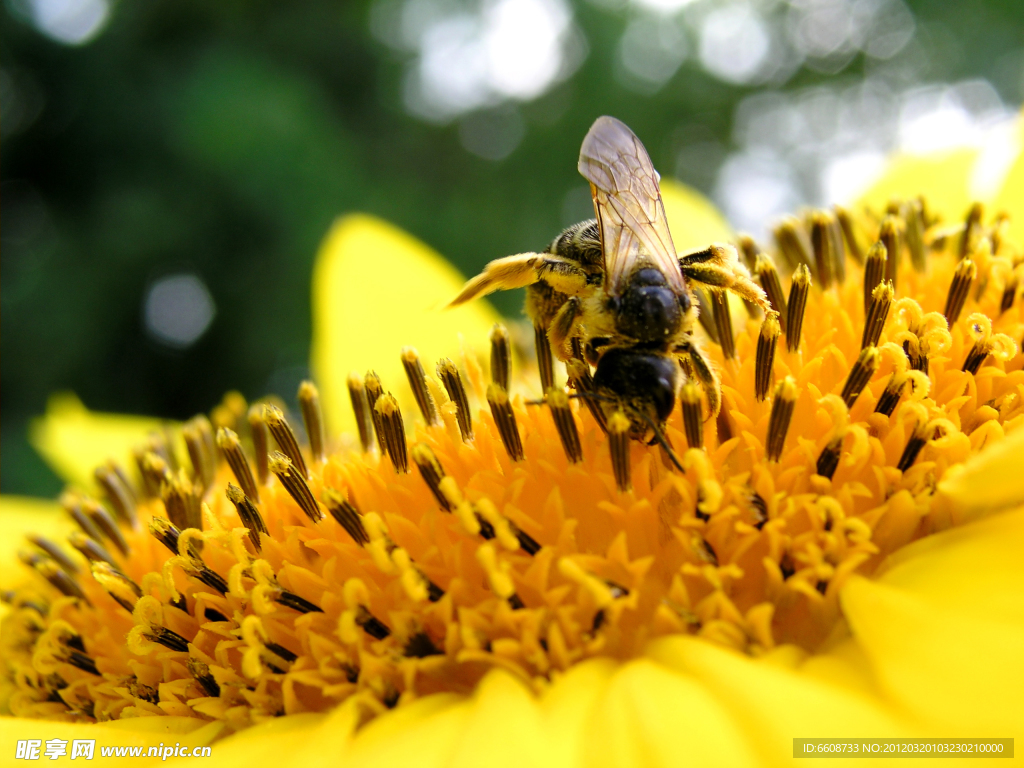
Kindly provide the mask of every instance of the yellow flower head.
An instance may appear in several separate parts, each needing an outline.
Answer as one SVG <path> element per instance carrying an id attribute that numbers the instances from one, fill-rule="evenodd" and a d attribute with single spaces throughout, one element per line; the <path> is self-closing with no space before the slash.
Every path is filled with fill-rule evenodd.
<path id="1" fill-rule="evenodd" d="M 891 660 L 902 613 L 927 624 L 931 614 L 899 590 L 939 578 L 906 555 L 948 540 L 934 534 L 1021 499 L 1021 482 L 1011 474 L 1024 416 L 1023 319 L 1018 287 L 1024 253 L 1007 238 L 1007 218 L 973 206 L 962 221 L 939 220 L 922 197 L 876 209 L 809 212 L 779 225 L 774 257 L 741 239 L 741 252 L 775 308 L 768 315 L 708 294 L 705 348 L 722 380 L 723 408 L 709 421 L 698 389 L 686 384 L 666 431 L 685 471 L 677 471 L 658 448 L 630 442 L 627 468 L 614 467 L 609 435 L 618 431 L 566 388 L 536 403 L 538 384 L 512 353 L 513 336 L 479 308 L 446 331 L 464 333 L 462 353 L 395 348 L 390 368 L 349 375 L 350 365 L 368 365 L 378 319 L 389 338 L 403 331 L 401 299 L 369 319 L 357 285 L 323 277 L 315 301 L 337 322 L 317 329 L 316 365 L 325 396 L 309 381 L 299 389 L 299 413 L 287 415 L 276 400 L 249 405 L 236 395 L 174 432 L 156 432 L 133 455 L 134 468 L 108 461 L 94 471 L 98 498 L 74 489 L 60 501 L 77 526 L 65 543 L 34 536 L 20 556 L 35 576 L 2 595 L 11 608 L 1 635 L 9 712 L 20 717 L 85 722 L 169 717 L 183 730 L 216 722 L 206 738 L 259 725 L 248 748 L 303 732 L 380 765 L 436 748 L 500 762 L 493 750 L 551 761 L 669 763 L 681 756 L 751 763 L 792 736 L 778 711 L 791 705 L 820 726 L 828 714 L 887 735 L 911 733 L 914 723 L 947 724 L 941 707 L 913 693 L 918 659 Z M 412 252 L 421 247 L 377 221 L 362 217 L 341 221 L 328 238 L 320 269 L 329 274 L 366 247 Z M 416 281 L 447 290 L 433 305 L 451 298 L 458 279 L 421 266 Z M 337 333 L 365 320 L 367 332 L 345 352 Z M 988 533 L 1008 541 L 1020 538 L 1020 514 Z M 339 437 L 343 393 L 356 428 Z M 666 182 L 668 214 L 688 192 Z M 868 581 L 892 553 L 888 583 Z M 413 344 L 435 343 L 420 328 L 407 328 Z M 1018 628 L 1024 614 L 1016 603 L 1007 608 Z M 472 351 L 490 346 L 489 366 Z M 578 367 L 568 383 L 586 388 Z"/>

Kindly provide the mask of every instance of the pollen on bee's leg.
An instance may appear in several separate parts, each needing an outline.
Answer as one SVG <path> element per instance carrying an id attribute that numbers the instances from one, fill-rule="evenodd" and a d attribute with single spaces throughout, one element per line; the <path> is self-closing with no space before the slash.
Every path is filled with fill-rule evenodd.
<path id="1" fill-rule="evenodd" d="M 772 377 L 775 353 L 780 330 L 779 313 L 771 309 L 766 315 L 761 327 L 757 342 L 755 361 L 755 396 L 758 401 L 763 401 L 767 396 Z"/>
<path id="2" fill-rule="evenodd" d="M 249 497 L 255 501 L 259 502 L 259 492 L 249 464 L 236 433 L 229 428 L 221 427 L 217 434 L 217 444 L 245 496 Z"/>
<path id="3" fill-rule="evenodd" d="M 754 272 L 758 279 L 772 307 L 778 314 L 782 332 L 786 333 L 786 321 L 787 311 L 786 300 L 778 273 L 771 257 L 765 254 L 759 254 L 756 260 Z"/>
<path id="4" fill-rule="evenodd" d="M 919 424 L 913 431 L 898 462 L 897 467 L 901 472 L 905 472 L 913 465 L 921 451 L 928 441 L 928 430 L 927 426 L 923 424 Z"/>
<path id="5" fill-rule="evenodd" d="M 834 205 L 833 210 L 840 227 L 848 253 L 855 261 L 862 264 L 864 261 L 864 253 L 858 240 L 853 222 L 848 211 L 840 205 Z"/>
<path id="6" fill-rule="evenodd" d="M 339 491 L 330 487 L 325 487 L 323 494 L 323 500 L 332 516 L 345 530 L 357 545 L 363 546 L 369 542 L 369 536 L 363 524 L 361 515 L 352 503 Z"/>
<path id="7" fill-rule="evenodd" d="M 554 377 L 553 358 L 547 329 L 535 324 L 535 347 L 539 374 L 541 379 L 542 391 L 546 391 L 554 386 Z"/>
<path id="8" fill-rule="evenodd" d="M 408 464 L 407 445 L 403 419 L 397 400 L 392 394 L 386 393 L 378 398 L 374 408 L 377 418 L 379 431 L 378 435 L 384 448 L 384 452 L 391 460 L 396 472 L 405 474 L 409 471 Z"/>
<path id="9" fill-rule="evenodd" d="M 373 418 L 364 383 L 358 373 L 353 372 L 348 375 L 347 383 L 350 399 L 357 424 L 357 428 L 363 452 L 369 452 L 372 448 L 375 440 Z"/>
<path id="10" fill-rule="evenodd" d="M 309 488 L 304 477 L 297 469 L 289 457 L 282 453 L 275 451 L 269 457 L 270 470 L 276 475 L 289 494 L 311 521 L 318 522 L 323 519 L 323 514 Z"/>
<path id="11" fill-rule="evenodd" d="M 164 484 L 161 489 L 161 495 L 168 517 L 172 523 L 180 529 L 202 527 L 201 504 L 202 486 L 187 477 L 182 469 L 176 475 L 172 475 Z"/>
<path id="12" fill-rule="evenodd" d="M 256 470 L 256 477 L 259 485 L 266 485 L 270 475 L 268 462 L 269 446 L 268 428 L 263 416 L 263 405 L 253 405 L 249 410 L 247 415 L 253 447 Z M 258 498 L 258 494 L 253 498 Z"/>
<path id="13" fill-rule="evenodd" d="M 894 294 L 894 289 L 891 282 L 886 281 L 878 286 L 873 290 L 871 300 L 866 313 L 861 345 L 861 349 L 871 346 L 877 346 L 880 337 L 888 316 Z"/>
<path id="14" fill-rule="evenodd" d="M 631 470 L 629 444 L 630 440 L 630 421 L 620 409 L 614 413 L 608 419 L 608 429 L 609 445 L 613 471 L 619 492 L 628 492 L 631 488 Z"/>
<path id="15" fill-rule="evenodd" d="M 969 258 L 964 258 L 957 265 L 947 296 L 945 308 L 943 313 L 950 328 L 957 322 L 967 298 L 971 284 L 977 275 L 977 267 L 974 261 Z"/>
<path id="16" fill-rule="evenodd" d="M 240 520 L 248 530 L 250 539 L 257 553 L 261 552 L 262 548 L 260 534 L 269 535 L 268 530 L 261 514 L 252 501 L 241 487 L 229 482 L 226 491 L 227 498 L 234 504 Z"/>
<path id="17" fill-rule="evenodd" d="M 877 241 L 869 250 L 864 264 L 863 287 L 865 316 L 868 313 L 875 288 L 883 282 L 885 276 L 888 257 L 887 250 L 884 244 Z"/>
<path id="18" fill-rule="evenodd" d="M 794 377 L 788 375 L 775 387 L 766 440 L 766 456 L 769 461 L 778 461 L 781 457 L 798 393 Z"/>
<path id="19" fill-rule="evenodd" d="M 512 353 L 511 340 L 507 329 L 502 323 L 497 323 L 493 326 L 490 336 L 490 363 L 491 381 L 499 385 L 507 391 L 510 387 L 511 375 L 511 363 Z"/>
<path id="20" fill-rule="evenodd" d="M 382 435 L 380 419 L 380 415 L 376 408 L 377 402 L 384 393 L 382 383 L 378 375 L 373 371 L 369 371 L 366 375 L 364 381 L 365 390 L 374 428 L 377 438 L 378 446 L 381 456 L 386 455 L 386 446 Z"/>
<path id="21" fill-rule="evenodd" d="M 892 215 L 887 215 L 883 220 L 880 227 L 878 239 L 885 246 L 887 256 L 883 280 L 892 283 L 894 291 L 896 290 L 901 250 L 900 236 L 898 219 Z"/>
<path id="22" fill-rule="evenodd" d="M 315 463 L 322 463 L 325 459 L 325 428 L 320 400 L 319 391 L 313 382 L 308 380 L 301 383 L 298 392 L 298 401 L 309 444 L 311 457 Z"/>
<path id="23" fill-rule="evenodd" d="M 723 356 L 726 360 L 733 359 L 735 355 L 735 343 L 733 332 L 731 315 L 727 292 L 720 290 L 710 290 L 710 299 L 718 340 L 722 350 Z"/>
<path id="24" fill-rule="evenodd" d="M 679 396 L 685 434 L 689 447 L 699 449 L 704 448 L 702 411 L 701 404 L 701 393 L 699 387 L 690 381 L 682 387 Z"/>
<path id="25" fill-rule="evenodd" d="M 427 425 L 432 426 L 441 424 L 436 404 L 427 387 L 426 375 L 416 349 L 412 347 L 404 347 L 401 352 L 401 361 L 418 407 Z"/>
<path id="26" fill-rule="evenodd" d="M 561 388 L 550 388 L 546 394 L 546 401 L 549 408 L 565 454 L 570 463 L 579 463 L 583 458 L 580 440 L 574 417 L 570 407 L 568 395 Z"/>
<path id="27" fill-rule="evenodd" d="M 130 487 L 125 485 L 118 473 L 108 466 L 104 465 L 96 468 L 94 472 L 94 478 L 102 489 L 111 507 L 118 518 L 134 527 L 138 524 L 134 497 Z"/>
<path id="28" fill-rule="evenodd" d="M 881 356 L 876 347 L 870 346 L 861 350 L 844 384 L 841 394 L 841 398 L 846 405 L 847 409 L 851 409 L 863 390 L 879 367 Z"/>
<path id="29" fill-rule="evenodd" d="M 838 225 L 833 214 L 827 211 L 822 210 L 814 212 L 811 216 L 811 229 L 810 236 L 820 283 L 823 289 L 829 288 L 834 281 L 842 285 L 845 279 L 845 267 L 841 236 L 836 237 Z"/>
<path id="30" fill-rule="evenodd" d="M 507 393 L 500 385 L 493 383 L 487 388 L 487 400 L 499 435 L 509 457 L 514 461 L 520 461 L 524 459 L 524 454 L 520 435 L 514 411 Z"/>
<path id="31" fill-rule="evenodd" d="M 295 469 L 304 479 L 308 479 L 310 475 L 294 432 L 289 424 L 280 408 L 270 403 L 263 406 L 263 418 L 271 434 L 274 438 L 281 452 L 290 459 Z"/>
<path id="32" fill-rule="evenodd" d="M 801 264 L 793 274 L 789 297 L 787 305 L 786 338 L 788 351 L 793 352 L 798 350 L 800 345 L 802 328 L 807 299 L 811 282 L 810 272 L 806 264 Z"/>
<path id="33" fill-rule="evenodd" d="M 212 426 L 205 416 L 200 415 L 189 420 L 182 428 L 182 433 L 193 469 L 193 475 L 204 491 L 211 486 L 216 475 L 217 459 L 212 438 Z"/>
<path id="34" fill-rule="evenodd" d="M 441 488 L 441 482 L 446 476 L 444 469 L 433 450 L 426 443 L 416 443 L 412 449 L 412 457 L 424 481 L 442 509 L 447 512 L 451 512 L 451 503 Z"/>
<path id="35" fill-rule="evenodd" d="M 472 440 L 474 436 L 472 422 L 472 417 L 467 394 L 462 377 L 455 363 L 447 357 L 437 363 L 437 375 L 442 382 L 449 397 L 456 409 L 456 418 L 463 443 Z"/>

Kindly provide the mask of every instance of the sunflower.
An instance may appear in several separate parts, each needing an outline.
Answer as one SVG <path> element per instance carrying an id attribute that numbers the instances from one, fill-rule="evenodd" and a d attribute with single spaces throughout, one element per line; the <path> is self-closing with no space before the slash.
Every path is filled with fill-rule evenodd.
<path id="1" fill-rule="evenodd" d="M 1020 226 L 1003 214 L 1024 211 L 1024 162 L 1016 161 L 990 211 L 966 198 L 968 164 L 956 158 L 902 161 L 856 208 L 808 212 L 780 223 L 772 256 L 747 238 L 734 239 L 774 306 L 767 315 L 709 292 L 705 344 L 722 378 L 722 410 L 707 421 L 699 391 L 686 386 L 666 432 L 685 470 L 675 471 L 656 449 L 636 443 L 614 468 L 604 418 L 567 392 L 588 386 L 580 365 L 539 404 L 534 370 L 515 355 L 517 335 L 481 303 L 448 315 L 437 311 L 461 280 L 435 253 L 387 224 L 363 215 L 340 219 L 324 242 L 314 279 L 314 383 L 302 384 L 296 416 L 271 399 L 251 404 L 232 394 L 210 414 L 177 426 L 90 413 L 70 397 L 57 398 L 33 437 L 73 483 L 59 507 L 4 500 L 4 700 L 13 717 L 0 718 L 3 751 L 19 740 L 90 739 L 106 745 L 212 745 L 216 763 L 484 765 L 756 765 L 789 762 L 795 737 L 1018 736 L 1024 719 L 1024 492 L 1018 465 L 1024 446 Z M 711 207 L 690 189 L 665 181 L 665 201 L 679 250 L 734 238 Z M 932 172 L 928 196 L 917 195 L 922 163 Z"/>

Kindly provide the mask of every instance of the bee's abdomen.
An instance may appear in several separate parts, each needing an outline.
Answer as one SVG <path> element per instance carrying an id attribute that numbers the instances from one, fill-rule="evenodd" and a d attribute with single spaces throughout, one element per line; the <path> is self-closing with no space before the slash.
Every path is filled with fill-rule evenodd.
<path id="1" fill-rule="evenodd" d="M 606 351 L 599 361 L 594 376 L 594 382 L 598 389 L 607 389 L 625 402 L 651 404 L 659 422 L 664 422 L 671 414 L 674 407 L 679 368 L 674 359 L 663 355 L 626 348 L 616 348 Z"/>
<path id="2" fill-rule="evenodd" d="M 577 262 L 584 265 L 599 266 L 603 265 L 603 258 L 597 220 L 591 219 L 571 226 L 561 233 L 552 243 L 549 249 L 551 253 Z"/>

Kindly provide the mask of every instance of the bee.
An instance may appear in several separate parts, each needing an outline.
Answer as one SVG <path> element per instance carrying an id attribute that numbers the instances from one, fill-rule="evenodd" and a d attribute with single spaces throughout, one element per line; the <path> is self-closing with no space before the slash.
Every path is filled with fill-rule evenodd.
<path id="1" fill-rule="evenodd" d="M 731 246 L 715 245 L 680 257 L 676 254 L 662 201 L 658 175 L 643 144 L 624 123 L 606 115 L 597 119 L 583 141 L 577 170 L 590 184 L 596 217 L 568 228 L 542 253 L 523 253 L 491 261 L 478 276 L 470 279 L 451 305 L 457 305 L 498 290 L 527 287 L 526 311 L 537 329 L 539 359 L 544 342 L 548 342 L 555 355 L 572 366 L 574 359 L 596 367 L 593 376 L 594 394 L 607 418 L 617 410 L 629 418 L 631 438 L 646 441 L 652 436 L 672 453 L 664 437 L 664 425 L 674 409 L 679 390 L 687 377 L 695 379 L 704 390 L 710 415 L 717 415 L 720 405 L 720 384 L 694 335 L 698 308 L 690 283 L 733 292 L 763 309 L 770 309 L 765 293 L 753 282 Z M 553 382 L 541 359 L 542 383 L 546 392 Z"/>

